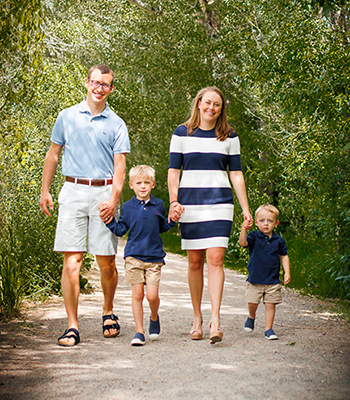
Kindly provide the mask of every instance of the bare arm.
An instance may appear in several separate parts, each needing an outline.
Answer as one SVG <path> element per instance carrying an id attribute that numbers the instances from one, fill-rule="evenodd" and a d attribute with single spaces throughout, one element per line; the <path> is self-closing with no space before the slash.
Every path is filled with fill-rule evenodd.
<path id="1" fill-rule="evenodd" d="M 249 230 L 252 226 L 252 221 L 250 220 L 244 220 L 244 221 L 241 226 L 241 230 L 239 240 L 239 245 L 243 247 L 247 247 L 248 245 L 247 238 L 247 234 Z"/>
<path id="2" fill-rule="evenodd" d="M 112 195 L 108 201 L 103 202 L 103 205 L 100 204 L 100 215 L 101 219 L 103 219 L 105 223 L 110 223 L 114 217 L 115 211 L 119 203 L 119 202 L 125 179 L 126 163 L 126 153 L 120 154 L 114 154 L 114 167 L 113 180 Z"/>
<path id="3" fill-rule="evenodd" d="M 289 284 L 291 280 L 290 271 L 290 263 L 288 255 L 284 255 L 286 256 L 281 256 L 282 268 L 283 266 L 284 272 L 284 282 L 285 284 Z"/>
<path id="4" fill-rule="evenodd" d="M 168 182 L 169 198 L 170 206 L 169 210 L 168 221 L 171 219 L 177 222 L 180 217 L 182 212 L 184 212 L 184 207 L 180 205 L 177 201 L 178 196 L 178 192 L 180 177 L 181 170 L 177 169 L 169 168 L 168 173 Z"/>
<path id="5" fill-rule="evenodd" d="M 53 210 L 53 203 L 52 198 L 49 192 L 49 190 L 51 183 L 56 171 L 59 159 L 63 146 L 58 144 L 52 143 L 50 148 L 46 155 L 44 164 L 43 173 L 41 192 L 40 205 L 41 209 L 46 215 L 51 216 L 49 211 L 46 206 L 49 205 L 50 210 Z"/>
<path id="6" fill-rule="evenodd" d="M 252 222 L 253 220 L 250 213 L 249 208 L 248 201 L 246 193 L 246 188 L 244 178 L 242 171 L 230 171 L 229 174 L 233 187 L 240 205 L 242 209 L 244 220 L 248 220 Z"/>

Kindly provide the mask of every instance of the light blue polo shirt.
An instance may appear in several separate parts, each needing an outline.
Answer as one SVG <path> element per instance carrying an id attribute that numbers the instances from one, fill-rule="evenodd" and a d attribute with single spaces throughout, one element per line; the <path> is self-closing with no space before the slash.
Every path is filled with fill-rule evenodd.
<path id="1" fill-rule="evenodd" d="M 64 146 L 62 162 L 62 175 L 80 178 L 97 179 L 113 178 L 113 154 L 130 153 L 130 146 L 127 128 L 123 120 L 112 111 L 107 105 L 102 113 L 93 117 L 87 106 L 85 101 L 60 112 L 58 116 L 51 135 L 51 141 L 56 144 Z"/>

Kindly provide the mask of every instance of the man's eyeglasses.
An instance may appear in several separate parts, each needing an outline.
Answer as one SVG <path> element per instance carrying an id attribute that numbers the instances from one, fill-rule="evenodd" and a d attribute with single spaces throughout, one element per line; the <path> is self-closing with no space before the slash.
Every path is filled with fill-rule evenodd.
<path id="1" fill-rule="evenodd" d="M 113 87 L 113 85 L 109 85 L 105 83 L 101 83 L 101 82 L 95 80 L 87 79 L 91 84 L 94 88 L 99 88 L 101 86 L 104 91 L 108 91 L 109 90 Z"/>

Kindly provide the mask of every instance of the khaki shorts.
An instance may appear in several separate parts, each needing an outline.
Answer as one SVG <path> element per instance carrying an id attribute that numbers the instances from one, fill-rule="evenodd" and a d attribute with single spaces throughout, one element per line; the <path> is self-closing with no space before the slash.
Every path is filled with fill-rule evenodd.
<path id="1" fill-rule="evenodd" d="M 273 303 L 278 304 L 282 302 L 282 298 L 281 291 L 282 285 L 280 284 L 268 285 L 252 284 L 248 281 L 246 285 L 245 299 L 247 303 L 259 304 L 262 297 L 264 303 Z"/>
<path id="2" fill-rule="evenodd" d="M 91 186 L 65 182 L 61 190 L 58 198 L 59 208 L 54 250 L 60 252 L 88 252 L 95 255 L 108 256 L 115 255 L 117 251 L 118 237 L 109 230 L 99 216 L 98 206 L 100 202 L 109 200 L 112 192 L 112 185 L 100 186 Z M 118 219 L 119 209 L 119 205 L 115 215 Z"/>
<path id="3" fill-rule="evenodd" d="M 165 264 L 161 262 L 156 263 L 152 263 L 144 262 L 135 258 L 128 256 L 125 260 L 125 282 L 132 284 L 137 284 L 144 283 L 159 286 L 160 279 L 161 273 L 161 267 Z"/>

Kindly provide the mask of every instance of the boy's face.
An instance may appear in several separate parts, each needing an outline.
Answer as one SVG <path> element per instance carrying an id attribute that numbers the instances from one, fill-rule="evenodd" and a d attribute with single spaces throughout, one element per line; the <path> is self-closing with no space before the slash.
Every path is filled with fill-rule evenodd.
<path id="1" fill-rule="evenodd" d="M 148 201 L 150 198 L 150 194 L 155 185 L 155 183 L 151 178 L 143 176 L 139 176 L 141 177 L 134 177 L 129 183 L 130 188 L 134 191 L 137 199 L 143 201 L 141 200 Z"/>
<path id="2" fill-rule="evenodd" d="M 264 234 L 270 237 L 271 237 L 273 229 L 279 224 L 279 221 L 278 221 L 273 213 L 269 211 L 263 209 L 261 210 L 260 210 L 256 218 L 255 222 L 260 231 Z"/>

